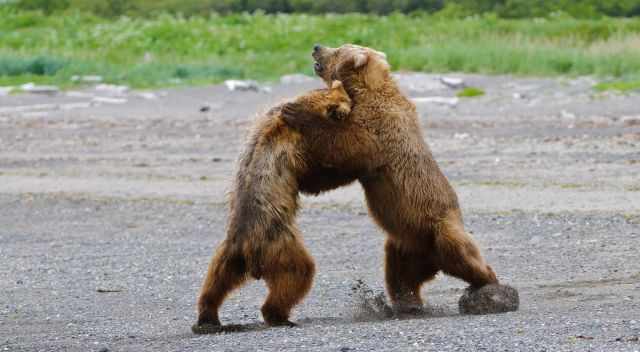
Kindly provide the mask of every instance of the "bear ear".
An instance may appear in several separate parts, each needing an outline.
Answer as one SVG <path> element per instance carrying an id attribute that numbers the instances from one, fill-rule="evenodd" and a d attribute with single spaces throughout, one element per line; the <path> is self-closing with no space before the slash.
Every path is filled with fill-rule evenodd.
<path id="1" fill-rule="evenodd" d="M 369 58 L 366 52 L 358 52 L 354 57 L 354 68 L 360 68 L 367 64 Z"/>

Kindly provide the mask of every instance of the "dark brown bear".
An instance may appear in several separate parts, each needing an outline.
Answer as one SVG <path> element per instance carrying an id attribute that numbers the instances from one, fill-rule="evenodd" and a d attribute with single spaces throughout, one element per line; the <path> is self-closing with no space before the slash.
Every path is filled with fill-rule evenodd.
<path id="1" fill-rule="evenodd" d="M 250 278 L 265 280 L 269 290 L 268 296 L 261 310 L 266 323 L 270 325 L 294 325 L 289 320 L 290 311 L 307 293 L 311 287 L 314 274 L 314 262 L 303 245 L 295 220 L 300 189 L 314 194 L 352 181 L 356 178 L 326 167 L 321 175 L 312 171 L 319 167 L 305 156 L 305 144 L 300 133 L 288 127 L 281 118 L 281 107 L 276 107 L 257 120 L 247 146 L 241 156 L 230 201 L 230 212 L 226 239 L 219 246 L 210 264 L 198 301 L 198 320 L 191 330 L 196 333 L 212 333 L 225 331 L 220 322 L 218 312 L 226 296 Z M 330 89 L 316 90 L 297 98 L 294 103 L 302 113 L 308 113 L 327 123 L 336 123 L 347 116 L 351 108 L 351 102 L 340 82 L 334 82 Z"/>
<path id="2" fill-rule="evenodd" d="M 396 313 L 411 313 L 422 309 L 420 290 L 423 283 L 432 279 L 440 271 L 468 282 L 472 289 L 498 283 L 495 273 L 482 257 L 479 248 L 465 230 L 456 194 L 437 164 L 424 140 L 415 107 L 400 91 L 392 77 L 384 54 L 371 49 L 353 45 L 331 48 L 315 45 L 313 54 L 316 72 L 327 84 L 336 79 L 342 81 L 353 102 L 352 113 L 339 123 L 329 123 L 315 114 L 310 113 L 302 103 L 285 104 L 282 115 L 289 125 L 301 132 L 308 143 L 307 151 L 318 165 L 343 172 L 345 176 L 356 175 L 364 188 L 370 214 L 387 233 L 385 273 L 387 289 Z"/>

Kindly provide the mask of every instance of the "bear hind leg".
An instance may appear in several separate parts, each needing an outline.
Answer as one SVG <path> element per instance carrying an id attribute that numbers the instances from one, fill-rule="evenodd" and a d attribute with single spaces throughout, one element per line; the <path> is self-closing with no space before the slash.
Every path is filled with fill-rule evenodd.
<path id="1" fill-rule="evenodd" d="M 439 269 L 435 256 L 429 251 L 416 251 L 405 248 L 388 238 L 385 245 L 385 277 L 387 289 L 396 314 L 418 314 L 423 312 L 423 303 L 420 294 L 420 289 L 423 283 L 434 278 Z"/>
<path id="2" fill-rule="evenodd" d="M 211 329 L 221 325 L 218 314 L 219 309 L 222 303 L 229 293 L 243 284 L 247 279 L 246 263 L 243 256 L 238 253 L 234 253 L 223 243 L 211 262 L 198 300 L 198 319 L 197 324 L 193 327 L 195 333 L 199 326 L 203 333 L 207 333 L 203 330 Z"/>
<path id="3" fill-rule="evenodd" d="M 315 271 L 315 266 L 313 260 L 299 240 L 295 238 L 286 242 L 286 244 L 279 244 L 269 256 L 272 260 L 265 261 L 264 273 L 263 277 L 269 290 L 267 298 L 261 309 L 265 322 L 271 326 L 296 326 L 289 319 L 291 309 L 304 298 L 311 288 Z"/>

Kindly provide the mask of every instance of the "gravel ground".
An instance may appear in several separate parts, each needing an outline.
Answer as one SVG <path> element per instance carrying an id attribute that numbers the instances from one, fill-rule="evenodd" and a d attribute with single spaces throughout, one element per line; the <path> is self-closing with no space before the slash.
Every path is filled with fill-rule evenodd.
<path id="1" fill-rule="evenodd" d="M 249 283 L 226 301 L 221 313 L 222 321 L 254 325 L 254 331 L 197 337 L 189 331 L 195 319 L 195 299 L 213 249 L 223 238 L 226 215 L 225 198 L 235 161 L 252 115 L 287 97 L 321 85 L 317 80 L 271 84 L 271 92 L 232 92 L 221 86 L 139 92 L 112 92 L 90 88 L 48 96 L 23 94 L 0 97 L 0 349 L 10 351 L 125 351 L 156 350 L 215 351 L 388 351 L 640 351 L 640 94 L 594 93 L 592 79 L 533 79 L 454 75 L 487 92 L 484 97 L 439 103 L 423 102 L 425 97 L 453 98 L 456 91 L 440 83 L 438 76 L 406 73 L 397 75 L 402 87 L 417 103 L 430 146 L 460 195 L 467 225 L 503 282 L 520 289 L 521 310 L 500 315 L 459 316 L 456 303 L 465 288 L 462 282 L 441 275 L 423 289 L 431 314 L 421 318 L 384 320 L 358 315 L 359 300 L 350 288 L 360 279 L 377 292 L 383 292 L 383 235 L 368 218 L 360 188 L 356 185 L 313 198 L 304 198 L 300 226 L 319 270 L 311 293 L 292 316 L 302 327 L 265 329 L 258 311 L 267 292 L 262 282 Z"/>

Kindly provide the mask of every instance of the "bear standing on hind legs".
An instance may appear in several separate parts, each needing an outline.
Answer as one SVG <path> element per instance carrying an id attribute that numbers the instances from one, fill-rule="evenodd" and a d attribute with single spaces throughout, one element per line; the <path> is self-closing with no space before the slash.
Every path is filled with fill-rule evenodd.
<path id="1" fill-rule="evenodd" d="M 384 54 L 372 49 L 353 45 L 331 48 L 315 45 L 313 52 L 316 74 L 328 83 L 336 79 L 342 81 L 353 102 L 351 114 L 339 124 L 326 125 L 316 116 L 304 111 L 304 106 L 294 103 L 283 106 L 283 117 L 289 126 L 298 130 L 309 142 L 308 151 L 318 163 L 357 175 L 364 189 L 370 214 L 388 235 L 385 247 L 385 277 L 388 294 L 397 313 L 414 313 L 422 310 L 421 286 L 441 271 L 470 283 L 470 291 L 460 303 L 461 312 L 489 313 L 517 309 L 517 290 L 499 284 L 496 274 L 484 260 L 478 247 L 464 229 L 461 212 L 455 192 L 433 158 L 429 148 L 425 142 L 414 105 L 400 91 L 392 77 Z M 512 298 L 506 306 L 494 305 L 483 311 L 472 308 L 486 290 L 482 287 L 497 287 L 492 294 L 506 292 L 503 296 Z"/>
<path id="2" fill-rule="evenodd" d="M 315 193 L 354 181 L 355 177 L 329 170 L 326 175 L 315 174 L 311 170 L 316 167 L 304 152 L 306 144 L 300 133 L 288 127 L 281 118 L 281 107 L 276 107 L 256 122 L 248 144 L 240 159 L 230 203 L 230 212 L 226 237 L 217 250 L 209 266 L 198 301 L 198 322 L 191 328 L 194 333 L 213 333 L 226 331 L 219 319 L 219 309 L 227 295 L 250 278 L 265 280 L 270 292 L 261 310 L 266 323 L 272 326 L 283 325 L 292 326 L 289 317 L 291 309 L 304 298 L 311 287 L 315 269 L 313 261 L 303 245 L 295 220 L 298 204 L 299 191 Z M 330 89 L 316 90 L 297 98 L 294 102 L 306 108 L 300 110 L 328 120 L 340 120 L 350 112 L 351 102 L 340 82 L 334 82 Z"/>

